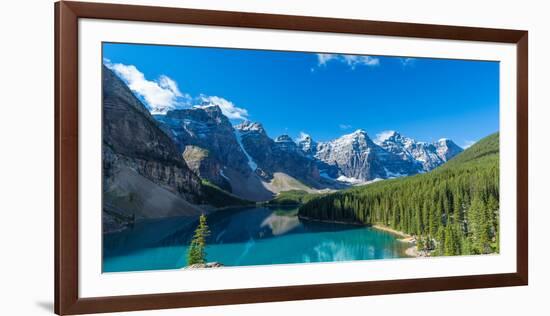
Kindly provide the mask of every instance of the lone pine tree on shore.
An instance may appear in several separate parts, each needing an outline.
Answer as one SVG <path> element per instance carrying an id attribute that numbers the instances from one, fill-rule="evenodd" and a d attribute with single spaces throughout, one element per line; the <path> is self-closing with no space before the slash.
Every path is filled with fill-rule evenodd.
<path id="1" fill-rule="evenodd" d="M 199 223 L 196 229 L 192 240 L 191 241 L 187 256 L 188 265 L 199 264 L 206 264 L 206 255 L 207 255 L 205 250 L 206 246 L 206 239 L 210 234 L 209 228 L 207 224 L 207 218 L 203 213 L 199 218 Z"/>

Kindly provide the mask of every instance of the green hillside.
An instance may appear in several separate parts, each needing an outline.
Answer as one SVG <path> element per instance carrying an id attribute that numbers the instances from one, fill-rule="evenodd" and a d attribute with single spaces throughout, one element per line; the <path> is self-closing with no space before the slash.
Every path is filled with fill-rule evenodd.
<path id="1" fill-rule="evenodd" d="M 480 161 L 484 159 L 494 159 L 498 160 L 499 148 L 499 134 L 495 133 L 482 139 L 460 154 L 455 157 L 445 164 L 438 169 L 444 169 L 452 167 L 457 165 L 466 163 L 472 161 Z"/>
<path id="2" fill-rule="evenodd" d="M 202 187 L 204 203 L 209 204 L 216 207 L 235 206 L 247 206 L 254 205 L 255 202 L 243 199 L 236 196 L 222 189 L 208 181 L 203 179 L 202 182 Z"/>
<path id="3" fill-rule="evenodd" d="M 303 190 L 291 190 L 287 191 L 281 192 L 273 199 L 268 202 L 268 204 L 273 205 L 294 205 L 303 204 L 307 202 L 316 197 L 322 196 L 325 194 L 315 193 L 309 193 Z"/>
<path id="4" fill-rule="evenodd" d="M 499 134 L 495 133 L 481 140 L 442 166 L 428 173 L 397 179 L 383 181 L 315 198 L 300 207 L 299 213 L 300 217 L 329 221 L 343 221 L 373 225 L 383 225 L 416 236 L 418 248 L 429 252 L 433 255 L 460 255 L 498 252 L 499 238 Z"/>

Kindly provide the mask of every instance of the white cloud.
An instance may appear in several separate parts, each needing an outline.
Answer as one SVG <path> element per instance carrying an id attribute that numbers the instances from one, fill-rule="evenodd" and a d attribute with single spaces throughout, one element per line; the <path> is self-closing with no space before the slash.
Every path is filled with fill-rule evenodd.
<path id="1" fill-rule="evenodd" d="M 401 63 L 404 67 L 407 66 L 411 66 L 415 64 L 416 58 L 412 58 L 409 57 L 405 58 L 399 58 L 399 59 Z"/>
<path id="2" fill-rule="evenodd" d="M 348 55 L 343 55 L 343 57 L 346 63 L 353 68 L 357 65 L 375 66 L 379 65 L 379 60 L 380 59 L 369 56 Z"/>
<path id="3" fill-rule="evenodd" d="M 188 105 L 190 99 L 189 95 L 181 93 L 176 82 L 167 76 L 163 75 L 157 80 L 148 80 L 142 72 L 137 69 L 134 65 L 127 65 L 119 63 L 111 63 L 109 59 L 104 59 L 105 65 L 116 73 L 128 86 L 131 90 L 143 100 L 152 114 L 164 114 L 168 111 L 182 106 Z"/>
<path id="4" fill-rule="evenodd" d="M 328 62 L 332 61 L 344 63 L 353 69 L 360 65 L 363 66 L 370 66 L 368 67 L 379 66 L 380 62 L 379 58 L 374 57 L 365 55 L 357 55 L 335 54 L 317 54 L 318 62 L 318 66 L 325 66 Z"/>
<path id="5" fill-rule="evenodd" d="M 201 104 L 194 107 L 218 106 L 224 115 L 230 119 L 239 119 L 246 120 L 249 114 L 246 109 L 237 107 L 230 101 L 221 97 L 201 95 L 197 98 L 192 98 L 189 94 L 181 92 L 176 81 L 165 75 L 161 75 L 157 80 L 148 80 L 142 72 L 137 69 L 134 65 L 126 65 L 118 63 L 113 63 L 108 59 L 104 57 L 103 61 L 105 65 L 116 73 L 128 86 L 136 95 L 142 99 L 152 114 L 165 114 L 170 110 L 181 108 L 189 108 L 193 101 L 197 101 Z"/>
<path id="6" fill-rule="evenodd" d="M 476 141 L 468 140 L 464 141 L 464 142 L 461 147 L 464 149 L 466 149 L 470 147 L 476 143 Z"/>
<path id="7" fill-rule="evenodd" d="M 337 55 L 335 54 L 317 54 L 318 60 L 318 65 L 324 65 L 329 61 L 335 59 Z"/>
<path id="8" fill-rule="evenodd" d="M 246 109 L 237 107 L 232 102 L 221 97 L 215 96 L 203 96 L 205 95 L 199 97 L 203 104 L 195 107 L 200 107 L 216 105 L 220 108 L 222 112 L 227 118 L 232 119 L 237 119 L 246 120 L 248 116 L 248 112 Z"/>
<path id="9" fill-rule="evenodd" d="M 162 74 L 159 78 L 159 86 L 165 89 L 168 89 L 174 93 L 174 95 L 179 97 L 183 96 L 178 87 L 176 82 L 167 76 L 163 75 Z"/>
<path id="10" fill-rule="evenodd" d="M 339 124 L 340 129 L 345 130 L 352 128 L 352 125 L 346 124 Z"/>

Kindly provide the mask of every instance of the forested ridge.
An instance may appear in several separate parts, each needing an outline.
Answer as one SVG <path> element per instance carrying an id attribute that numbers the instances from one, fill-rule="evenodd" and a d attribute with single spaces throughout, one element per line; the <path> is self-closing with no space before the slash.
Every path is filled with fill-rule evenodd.
<path id="1" fill-rule="evenodd" d="M 342 221 L 360 223 L 367 225 L 383 225 L 416 236 L 418 249 L 434 255 L 461 255 L 494 253 L 499 251 L 499 134 L 495 133 L 481 140 L 445 164 L 428 173 L 397 179 L 381 181 L 361 187 L 357 187 L 312 199 L 300 207 L 299 214 L 302 218 L 330 221 Z"/>
<path id="2" fill-rule="evenodd" d="M 281 192 L 273 199 L 266 204 L 271 205 L 297 205 L 304 204 L 311 200 L 311 199 L 325 195 L 324 193 L 309 193 L 303 190 L 292 190 L 288 191 Z"/>

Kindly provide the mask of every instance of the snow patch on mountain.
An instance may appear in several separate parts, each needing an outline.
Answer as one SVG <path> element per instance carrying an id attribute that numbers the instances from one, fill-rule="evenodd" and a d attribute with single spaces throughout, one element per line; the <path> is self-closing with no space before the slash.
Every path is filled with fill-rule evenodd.
<path id="1" fill-rule="evenodd" d="M 224 174 L 223 169 L 220 169 L 220 176 L 221 176 L 225 179 L 229 181 L 232 181 Z"/>
<path id="2" fill-rule="evenodd" d="M 364 182 L 365 181 L 352 177 L 347 177 L 343 175 L 341 175 L 335 180 L 342 182 L 352 184 L 359 184 Z"/>
<path id="3" fill-rule="evenodd" d="M 407 176 L 409 174 L 397 173 L 396 173 L 389 171 L 385 166 L 384 169 L 386 173 L 386 177 L 389 178 L 395 178 Z"/>
<path id="4" fill-rule="evenodd" d="M 382 178 L 375 178 L 375 179 L 367 181 L 362 182 L 357 184 L 354 184 L 354 186 L 362 186 L 370 184 L 381 181 L 386 180 Z"/>
<path id="5" fill-rule="evenodd" d="M 235 129 L 234 128 L 234 133 L 237 141 L 242 151 L 245 155 L 247 157 L 248 163 L 248 164 L 253 172 L 254 171 L 258 168 L 258 166 L 254 161 L 250 155 L 248 153 L 244 147 L 242 141 L 242 134 L 239 130 Z"/>

